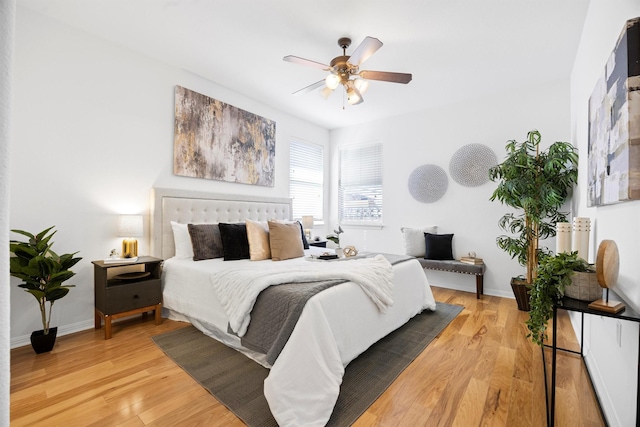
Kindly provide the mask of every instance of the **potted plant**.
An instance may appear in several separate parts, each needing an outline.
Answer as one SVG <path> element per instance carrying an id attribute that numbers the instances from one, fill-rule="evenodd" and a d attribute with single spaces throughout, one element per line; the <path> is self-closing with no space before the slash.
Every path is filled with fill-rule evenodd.
<path id="1" fill-rule="evenodd" d="M 339 256 L 342 256 L 342 249 L 340 246 L 340 234 L 343 233 L 343 230 L 339 224 L 338 229 L 334 229 L 334 233 L 326 236 L 327 240 L 331 241 L 337 245 L 336 252 Z"/>
<path id="2" fill-rule="evenodd" d="M 497 245 L 527 268 L 525 277 L 515 278 L 511 283 L 520 310 L 527 311 L 529 304 L 528 289 L 534 281 L 540 253 L 548 253 L 548 249 L 539 247 L 539 240 L 555 236 L 555 222 L 566 222 L 566 215 L 560 209 L 577 179 L 578 154 L 574 146 L 566 142 L 555 142 L 545 151 L 540 150 L 541 135 L 537 130 L 533 130 L 528 133 L 527 140 L 521 143 L 514 140 L 508 141 L 506 147 L 507 157 L 502 163 L 490 169 L 489 173 L 490 179 L 499 184 L 489 200 L 496 200 L 519 211 L 506 213 L 499 221 L 499 226 L 511 235 L 502 235 L 497 238 Z"/>
<path id="3" fill-rule="evenodd" d="M 530 290 L 530 305 L 529 318 L 526 323 L 529 330 L 529 336 L 533 342 L 541 346 L 546 338 L 547 324 L 553 313 L 553 303 L 564 296 L 566 288 L 572 284 L 572 276 L 577 272 L 583 272 L 592 271 L 590 265 L 583 259 L 578 256 L 578 251 L 570 253 L 560 253 L 554 256 L 547 254 L 541 255 L 536 277 Z"/>
<path id="4" fill-rule="evenodd" d="M 340 247 L 340 234 L 344 233 L 343 232 L 343 230 L 340 225 L 339 227 L 338 225 L 338 229 L 334 229 L 334 234 L 327 235 L 326 238 L 336 244 L 339 249 Z"/>
<path id="5" fill-rule="evenodd" d="M 11 230 L 12 232 L 27 236 L 27 241 L 10 240 L 10 275 L 23 281 L 18 286 L 33 295 L 38 302 L 43 329 L 32 333 L 31 342 L 35 352 L 40 353 L 51 351 L 55 342 L 58 327 L 50 328 L 51 313 L 54 302 L 64 297 L 74 285 L 64 285 L 62 284 L 76 274 L 69 269 L 80 261 L 81 257 L 74 257 L 77 253 L 58 255 L 51 248 L 54 243 L 50 241 L 56 231 L 52 231 L 54 227 L 50 227 L 35 235 L 21 230 Z"/>

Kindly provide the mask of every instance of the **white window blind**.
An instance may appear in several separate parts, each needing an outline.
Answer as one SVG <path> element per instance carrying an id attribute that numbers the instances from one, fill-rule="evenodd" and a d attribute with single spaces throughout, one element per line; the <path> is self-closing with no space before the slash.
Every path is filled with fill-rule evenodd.
<path id="1" fill-rule="evenodd" d="M 382 185 L 382 142 L 364 145 L 347 146 L 340 148 L 339 173 L 339 219 L 341 224 L 366 225 L 382 225 L 383 202 Z"/>
<path id="2" fill-rule="evenodd" d="M 323 174 L 324 161 L 323 156 L 323 147 L 315 144 L 292 141 L 290 144 L 290 196 L 293 200 L 293 215 L 294 219 L 300 219 L 304 215 L 312 215 L 315 221 L 321 221 L 323 218 L 323 183 L 324 179 Z"/>

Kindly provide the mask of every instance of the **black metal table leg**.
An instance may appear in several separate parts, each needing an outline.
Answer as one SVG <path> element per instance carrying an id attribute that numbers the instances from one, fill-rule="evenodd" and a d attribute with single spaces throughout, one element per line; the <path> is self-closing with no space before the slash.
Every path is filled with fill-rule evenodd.
<path id="1" fill-rule="evenodd" d="M 555 406 L 556 368 L 557 346 L 557 307 L 554 303 L 553 310 L 553 327 L 552 350 L 552 360 L 551 401 L 550 405 L 549 426 L 552 427 L 555 425 Z"/>

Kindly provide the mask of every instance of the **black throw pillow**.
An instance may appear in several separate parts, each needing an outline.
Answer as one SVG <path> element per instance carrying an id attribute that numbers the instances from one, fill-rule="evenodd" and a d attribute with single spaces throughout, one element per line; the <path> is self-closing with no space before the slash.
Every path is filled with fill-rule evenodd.
<path id="1" fill-rule="evenodd" d="M 309 244 L 305 235 L 303 227 L 299 220 L 297 221 L 300 226 L 302 239 L 304 249 L 309 249 Z"/>
<path id="2" fill-rule="evenodd" d="M 424 259 L 443 260 L 454 260 L 452 249 L 452 244 L 453 234 L 438 234 L 424 233 L 426 250 Z"/>
<path id="3" fill-rule="evenodd" d="M 245 223 L 237 223 L 233 224 L 225 223 L 218 223 L 222 242 L 225 261 L 245 259 L 250 259 L 249 245 Z"/>

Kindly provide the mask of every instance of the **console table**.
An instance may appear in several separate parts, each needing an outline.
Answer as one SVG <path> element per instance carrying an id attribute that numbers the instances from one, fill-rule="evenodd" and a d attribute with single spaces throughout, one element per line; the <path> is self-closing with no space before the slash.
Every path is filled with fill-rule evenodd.
<path id="1" fill-rule="evenodd" d="M 549 388 L 547 382 L 546 363 L 544 349 L 542 347 L 542 354 L 544 366 L 546 400 L 547 406 L 547 423 L 548 427 L 554 426 L 555 418 L 555 397 L 557 354 L 558 350 L 564 351 L 580 355 L 591 382 L 591 375 L 584 359 L 583 349 L 584 337 L 584 314 L 603 316 L 640 323 L 640 313 L 639 313 L 628 307 L 623 311 L 616 314 L 595 310 L 588 308 L 589 303 L 566 297 L 554 304 L 553 308 L 552 329 L 553 334 L 551 347 L 552 351 L 552 363 L 550 399 L 549 398 Z M 557 312 L 559 309 L 581 313 L 581 327 L 580 348 L 580 352 L 557 347 Z M 640 427 L 640 343 L 639 345 L 638 368 L 636 391 L 636 426 Z M 596 397 L 602 414 L 601 404 L 596 392 Z"/>

